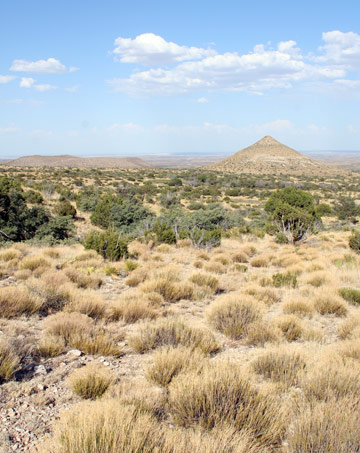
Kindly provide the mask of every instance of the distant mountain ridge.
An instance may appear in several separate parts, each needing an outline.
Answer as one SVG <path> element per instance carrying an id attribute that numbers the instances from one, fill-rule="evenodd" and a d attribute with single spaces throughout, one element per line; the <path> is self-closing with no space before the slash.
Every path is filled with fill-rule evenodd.
<path id="1" fill-rule="evenodd" d="M 87 158 L 68 155 L 47 156 L 34 155 L 30 156 L 26 156 L 4 162 L 1 164 L 8 166 L 33 167 L 64 167 L 87 168 L 150 168 L 152 165 L 139 158 L 135 157 L 115 158 L 117 157 L 91 157 Z"/>
<path id="2" fill-rule="evenodd" d="M 219 171 L 235 173 L 254 174 L 273 174 L 306 175 L 310 176 L 314 175 L 319 176 L 334 176 L 347 173 L 345 170 L 336 168 L 321 162 L 316 161 L 281 143 L 270 136 L 266 136 L 254 144 L 217 163 L 209 165 L 205 168 Z"/>

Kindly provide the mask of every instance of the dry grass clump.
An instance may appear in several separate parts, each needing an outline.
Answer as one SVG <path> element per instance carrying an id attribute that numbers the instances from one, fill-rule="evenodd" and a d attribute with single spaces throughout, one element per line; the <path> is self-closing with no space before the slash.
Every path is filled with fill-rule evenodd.
<path id="1" fill-rule="evenodd" d="M 97 260 L 100 258 L 96 251 L 90 250 L 83 252 L 75 257 L 74 260 L 74 261 L 79 262 L 84 261 L 88 261 L 93 259 Z"/>
<path id="2" fill-rule="evenodd" d="M 69 303 L 65 306 L 65 310 L 69 312 L 76 312 L 84 314 L 94 319 L 98 319 L 104 317 L 107 311 L 106 303 L 99 295 L 95 294 L 91 291 L 84 291 L 74 290 L 71 294 Z"/>
<path id="3" fill-rule="evenodd" d="M 226 273 L 227 269 L 226 268 L 222 263 L 214 261 L 209 261 L 204 267 L 204 268 L 206 271 L 211 273 L 222 274 Z"/>
<path id="4" fill-rule="evenodd" d="M 217 292 L 219 288 L 219 281 L 217 278 L 210 274 L 201 273 L 197 273 L 197 274 L 192 275 L 189 280 L 193 283 L 207 290 L 211 293 L 213 293 L 213 294 Z"/>
<path id="5" fill-rule="evenodd" d="M 79 349 L 85 353 L 93 355 L 118 356 L 123 352 L 116 345 L 108 333 L 101 329 L 96 328 L 92 319 L 86 315 L 74 312 L 72 313 L 65 313 L 61 312 L 50 316 L 44 320 L 45 336 L 58 337 L 63 342 L 65 347 L 70 347 Z"/>
<path id="6" fill-rule="evenodd" d="M 354 408 L 351 400 L 344 398 L 345 399 L 323 402 L 323 401 L 311 404 L 302 408 L 294 422 L 290 424 L 287 439 L 288 446 L 286 450 L 290 453 L 317 452 L 326 452 L 347 453 L 360 451 L 360 436 L 358 408 Z"/>
<path id="7" fill-rule="evenodd" d="M 279 329 L 273 326 L 268 323 L 266 323 L 262 320 L 259 320 L 252 323 L 248 326 L 247 333 L 246 343 L 249 345 L 262 347 L 267 343 L 275 343 L 279 342 L 281 337 L 281 333 Z"/>
<path id="8" fill-rule="evenodd" d="M 283 335 L 288 342 L 296 341 L 302 336 L 303 330 L 300 320 L 294 315 L 282 315 L 274 319 L 275 324 L 281 331 Z"/>
<path id="9" fill-rule="evenodd" d="M 125 295 L 122 299 L 112 302 L 109 306 L 109 318 L 114 321 L 122 320 L 127 323 L 134 323 L 141 319 L 152 319 L 156 317 L 157 313 L 154 309 L 153 305 L 148 298 L 143 295 L 139 294 L 133 294 L 128 296 Z"/>
<path id="10" fill-rule="evenodd" d="M 315 300 L 314 304 L 316 311 L 322 315 L 326 315 L 330 314 L 334 315 L 338 317 L 343 317 L 347 315 L 347 307 L 345 302 L 340 297 L 336 295 L 334 290 L 328 289 L 317 294 Z"/>
<path id="11" fill-rule="evenodd" d="M 148 273 L 142 267 L 141 269 L 137 269 L 132 272 L 131 274 L 125 281 L 126 284 L 131 287 L 136 287 L 141 283 L 142 283 L 147 279 L 148 275 Z"/>
<path id="12" fill-rule="evenodd" d="M 283 308 L 283 312 L 286 314 L 292 314 L 300 316 L 307 317 L 311 318 L 314 312 L 314 304 L 309 299 L 305 298 L 297 297 L 289 299 L 284 303 Z"/>
<path id="13" fill-rule="evenodd" d="M 156 384 L 165 387 L 169 385 L 173 378 L 182 372 L 195 369 L 200 370 L 204 363 L 205 363 L 204 356 L 200 351 L 191 349 L 180 345 L 176 347 L 165 347 L 158 350 L 154 353 L 152 365 L 147 369 L 146 374 L 147 379 Z"/>
<path id="14" fill-rule="evenodd" d="M 6 249 L 0 253 L 0 260 L 3 261 L 8 262 L 14 260 L 18 260 L 22 257 L 22 253 L 18 250 L 14 248 L 10 248 Z"/>
<path id="15" fill-rule="evenodd" d="M 3 318 L 14 318 L 23 315 L 29 316 L 42 309 L 44 303 L 44 299 L 33 293 L 25 286 L 18 286 L 14 287 L 4 287 L 0 288 L 0 313 Z"/>
<path id="16" fill-rule="evenodd" d="M 267 267 L 269 266 L 273 257 L 271 254 L 263 254 L 252 258 L 250 261 L 251 266 L 256 268 Z"/>
<path id="17" fill-rule="evenodd" d="M 54 435 L 50 442 L 43 447 L 43 452 L 54 453 L 105 453 L 134 452 L 148 453 L 159 451 L 163 434 L 155 417 L 138 409 L 134 406 L 121 404 L 117 399 L 89 402 L 83 402 L 72 408 L 72 410 L 63 412 L 60 419 L 55 428 Z"/>
<path id="18" fill-rule="evenodd" d="M 355 305 L 356 305 L 360 304 L 360 290 L 355 288 L 350 288 L 344 287 L 346 288 L 341 288 L 339 291 L 339 295 L 344 299 L 349 302 Z"/>
<path id="19" fill-rule="evenodd" d="M 187 346 L 192 349 L 200 349 L 203 353 L 208 354 L 218 350 L 219 346 L 211 332 L 205 329 L 189 327 L 180 320 L 176 318 L 169 318 L 171 319 L 160 320 L 156 322 L 148 322 L 142 325 L 135 334 L 131 335 L 128 339 L 129 344 L 137 353 L 142 353 L 164 346 L 171 346 L 175 347 L 179 345 Z"/>
<path id="20" fill-rule="evenodd" d="M 169 387 L 169 405 L 170 411 L 176 423 L 183 426 L 190 426 L 196 423 L 207 429 L 211 429 L 223 423 L 228 423 L 240 431 L 244 430 L 249 433 L 263 445 L 275 446 L 280 444 L 282 432 L 284 428 L 282 414 L 278 401 L 267 395 L 259 393 L 249 377 L 240 368 L 231 363 L 218 363 L 213 366 L 205 367 L 201 373 L 193 373 L 182 374 L 172 381 Z"/>
<path id="21" fill-rule="evenodd" d="M 182 299 L 191 300 L 194 294 L 194 286 L 187 283 L 182 283 L 178 281 L 177 273 L 170 269 L 165 271 L 156 273 L 153 278 L 146 281 L 138 288 L 146 294 L 150 292 L 154 292 L 160 294 L 164 299 L 166 301 L 171 303 L 176 302 Z"/>
<path id="22" fill-rule="evenodd" d="M 262 376 L 275 382 L 278 382 L 287 386 L 292 386 L 297 384 L 299 375 L 306 368 L 306 362 L 303 356 L 299 352 L 284 347 L 272 350 L 266 352 L 253 361 L 251 365 L 254 371 Z"/>
<path id="23" fill-rule="evenodd" d="M 249 244 L 242 246 L 241 251 L 241 252 L 249 256 L 250 257 L 254 255 L 257 251 L 254 245 L 250 244 Z"/>
<path id="24" fill-rule="evenodd" d="M 47 358 L 55 357 L 65 352 L 66 349 L 64 340 L 58 336 L 44 335 L 40 340 L 38 344 L 38 350 L 41 356 Z"/>
<path id="25" fill-rule="evenodd" d="M 4 381 L 9 379 L 13 376 L 17 369 L 20 362 L 20 359 L 16 353 L 14 349 L 6 339 L 0 338 L 0 385 Z"/>
<path id="26" fill-rule="evenodd" d="M 317 288 L 322 286 L 325 284 L 329 284 L 332 282 L 333 278 L 328 272 L 318 271 L 317 272 L 313 272 L 310 277 L 307 278 L 306 283 Z"/>
<path id="27" fill-rule="evenodd" d="M 49 261 L 47 260 L 42 256 L 31 256 L 25 258 L 21 261 L 19 265 L 19 269 L 23 270 L 27 269 L 33 272 L 39 268 L 49 268 L 51 265 Z"/>
<path id="28" fill-rule="evenodd" d="M 349 364 L 345 364 L 340 361 L 328 360 L 325 359 L 320 361 L 302 377 L 301 386 L 305 396 L 309 402 L 315 401 L 321 401 L 338 400 L 345 397 L 351 397 L 354 402 L 360 402 L 360 366 L 353 363 Z"/>
<path id="29" fill-rule="evenodd" d="M 79 396 L 84 399 L 91 399 L 93 400 L 101 397 L 115 381 L 115 373 L 108 368 L 95 363 L 92 363 L 76 370 L 69 376 L 69 383 L 73 391 Z"/>
<path id="30" fill-rule="evenodd" d="M 15 276 L 16 280 L 24 280 L 24 281 L 28 279 L 32 276 L 32 274 L 30 270 L 19 270 L 14 273 L 14 278 Z"/>
<path id="31" fill-rule="evenodd" d="M 44 299 L 42 310 L 48 312 L 53 312 L 62 310 L 65 305 L 70 299 L 75 289 L 66 276 L 62 271 L 48 271 L 43 273 L 40 280 L 33 278 L 27 282 L 27 286 L 34 292 Z"/>
<path id="32" fill-rule="evenodd" d="M 358 314 L 356 315 L 351 317 L 340 324 L 339 323 L 338 330 L 338 334 L 341 340 L 349 339 L 360 338 L 360 315 Z"/>
<path id="33" fill-rule="evenodd" d="M 92 275 L 88 274 L 83 271 L 72 268 L 68 268 L 65 272 L 66 275 L 72 283 L 76 284 L 78 288 L 89 289 L 96 289 L 100 287 L 102 283 L 102 278 L 97 275 Z"/>
<path id="34" fill-rule="evenodd" d="M 237 295 L 223 296 L 212 303 L 207 313 L 207 320 L 212 327 L 226 335 L 234 339 L 239 339 L 247 335 L 249 325 L 261 318 L 262 305 L 254 299 L 242 294 Z"/>
<path id="35" fill-rule="evenodd" d="M 281 301 L 281 294 L 277 289 L 268 287 L 263 287 L 257 285 L 257 284 L 253 284 L 247 287 L 246 287 L 244 291 L 245 293 L 255 297 L 257 300 L 262 302 L 267 305 L 271 305 L 272 303 L 276 303 Z"/>
<path id="36" fill-rule="evenodd" d="M 247 263 L 249 260 L 249 256 L 245 253 L 240 251 L 232 255 L 232 261 L 235 263 Z"/>
<path id="37" fill-rule="evenodd" d="M 148 253 L 149 251 L 149 247 L 145 244 L 138 241 L 132 241 L 128 246 L 128 250 L 130 255 L 135 257 L 138 258 Z"/>
<path id="38" fill-rule="evenodd" d="M 210 258 L 207 252 L 203 251 L 199 251 L 201 252 L 198 252 L 196 256 L 197 256 L 197 258 L 205 261 L 209 261 L 210 259 Z"/>
<path id="39" fill-rule="evenodd" d="M 49 249 L 45 249 L 43 252 L 44 255 L 49 257 L 53 259 L 57 259 L 60 258 L 61 254 L 60 250 L 53 248 L 47 248 Z"/>
<path id="40" fill-rule="evenodd" d="M 341 342 L 338 343 L 336 349 L 339 355 L 345 359 L 350 359 L 350 362 L 354 360 L 359 362 L 360 358 L 360 339 L 356 339 L 354 340 L 349 340 Z"/>

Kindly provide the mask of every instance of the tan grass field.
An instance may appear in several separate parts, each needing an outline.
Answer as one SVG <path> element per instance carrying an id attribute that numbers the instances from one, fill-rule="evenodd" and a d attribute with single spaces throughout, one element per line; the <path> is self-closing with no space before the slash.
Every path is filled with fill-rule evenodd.
<path id="1" fill-rule="evenodd" d="M 1 423 L 6 432 L 0 444 L 5 452 L 9 441 L 20 451 L 67 452 L 235 452 L 356 452 L 360 447 L 359 429 L 360 353 L 360 308 L 341 296 L 341 288 L 360 288 L 360 257 L 352 252 L 347 245 L 349 232 L 333 232 L 326 242 L 315 235 L 299 246 L 278 245 L 269 235 L 262 239 L 247 235 L 234 239 L 223 239 L 221 247 L 199 253 L 185 241 L 175 246 L 149 246 L 137 241 L 130 245 L 134 258 L 109 264 L 93 252 L 84 252 L 82 245 L 45 248 L 15 245 L 0 252 L 0 306 L 1 310 L 0 335 Z M 296 275 L 296 281 L 273 279 L 274 274 Z M 239 262 L 248 268 L 239 270 Z"/>

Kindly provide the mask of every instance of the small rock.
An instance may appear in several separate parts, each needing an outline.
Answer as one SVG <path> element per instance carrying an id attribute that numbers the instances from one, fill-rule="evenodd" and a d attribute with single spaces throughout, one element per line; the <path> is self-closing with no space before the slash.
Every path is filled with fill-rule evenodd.
<path id="1" fill-rule="evenodd" d="M 46 369 L 44 365 L 39 365 L 35 367 L 34 374 L 37 375 L 47 375 L 47 373 Z"/>
<path id="2" fill-rule="evenodd" d="M 82 351 L 81 351 L 77 349 L 74 349 L 69 351 L 68 352 L 67 354 L 68 356 L 79 357 L 83 355 Z"/>

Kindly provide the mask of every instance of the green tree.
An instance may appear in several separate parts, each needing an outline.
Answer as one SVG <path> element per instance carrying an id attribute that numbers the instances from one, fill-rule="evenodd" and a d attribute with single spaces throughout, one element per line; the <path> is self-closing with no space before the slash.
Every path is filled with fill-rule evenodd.
<path id="1" fill-rule="evenodd" d="M 359 208 L 356 204 L 354 199 L 350 197 L 340 197 L 338 202 L 335 206 L 335 212 L 339 220 L 349 220 L 353 223 L 357 223 L 357 219 L 356 218 L 359 214 Z"/>
<path id="2" fill-rule="evenodd" d="M 274 233 L 280 233 L 286 237 L 288 241 L 294 244 L 305 239 L 310 232 L 313 231 L 315 223 L 319 218 L 316 213 L 313 196 L 309 193 L 294 187 L 286 187 L 286 188 L 278 190 L 271 195 L 265 206 L 265 210 L 269 215 L 269 219 L 274 227 Z"/>

